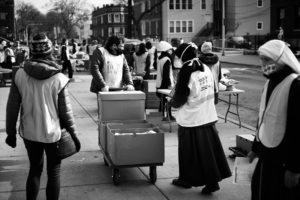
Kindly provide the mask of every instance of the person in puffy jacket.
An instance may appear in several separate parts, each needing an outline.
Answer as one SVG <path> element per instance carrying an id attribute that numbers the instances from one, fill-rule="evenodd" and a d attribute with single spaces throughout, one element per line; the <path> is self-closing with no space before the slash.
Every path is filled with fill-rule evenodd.
<path id="1" fill-rule="evenodd" d="M 52 55 L 52 43 L 44 33 L 38 33 L 33 39 L 30 45 L 30 49 L 32 56 L 29 60 L 24 63 L 24 67 L 20 68 L 16 73 L 15 77 L 12 81 L 6 109 L 6 130 L 7 134 L 6 143 L 14 149 L 16 146 L 16 136 L 17 132 L 16 125 L 19 113 L 20 111 L 20 120 L 19 135 L 23 138 L 29 159 L 30 167 L 26 185 L 26 196 L 28 200 L 33 200 L 37 199 L 40 185 L 40 178 L 42 173 L 44 160 L 44 151 L 47 158 L 47 170 L 48 178 L 46 190 L 47 199 L 55 200 L 59 199 L 60 185 L 60 174 L 61 160 L 55 156 L 56 145 L 61 136 L 61 132 L 64 127 L 73 137 L 78 152 L 81 147 L 80 142 L 76 136 L 77 132 L 67 87 L 69 80 L 66 76 L 61 73 L 61 69 L 56 63 Z"/>

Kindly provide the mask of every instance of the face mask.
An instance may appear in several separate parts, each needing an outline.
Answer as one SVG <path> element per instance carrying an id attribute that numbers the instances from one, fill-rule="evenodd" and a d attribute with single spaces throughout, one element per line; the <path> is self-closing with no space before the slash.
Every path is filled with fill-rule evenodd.
<path id="1" fill-rule="evenodd" d="M 264 74 L 268 76 L 269 75 L 275 72 L 276 70 L 277 72 L 277 68 L 275 63 L 271 64 L 262 65 L 262 70 Z"/>

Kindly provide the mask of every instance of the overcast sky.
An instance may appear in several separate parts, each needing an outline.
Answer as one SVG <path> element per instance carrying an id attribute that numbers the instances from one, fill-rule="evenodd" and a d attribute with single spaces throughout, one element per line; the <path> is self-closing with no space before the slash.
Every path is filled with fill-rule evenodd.
<path id="1" fill-rule="evenodd" d="M 46 5 L 51 1 L 47 0 L 20 0 L 18 1 L 22 1 L 30 3 L 36 7 L 39 11 L 45 14 L 48 10 L 50 8 Z M 96 7 L 99 6 L 99 7 L 103 5 L 101 4 L 109 4 L 113 2 L 112 0 L 85 0 L 86 2 L 92 6 Z"/>

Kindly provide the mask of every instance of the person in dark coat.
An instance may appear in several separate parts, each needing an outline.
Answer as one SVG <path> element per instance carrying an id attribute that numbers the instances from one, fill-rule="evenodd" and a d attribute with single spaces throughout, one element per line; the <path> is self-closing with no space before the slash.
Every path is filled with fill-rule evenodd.
<path id="1" fill-rule="evenodd" d="M 20 111 L 20 120 L 19 135 L 23 138 L 29 159 L 30 167 L 26 185 L 26 200 L 36 200 L 39 192 L 41 175 L 43 170 L 44 160 L 44 153 L 46 154 L 47 162 L 47 173 L 48 177 L 46 189 L 46 199 L 58 200 L 60 191 L 60 176 L 61 160 L 56 156 L 55 151 L 63 128 L 67 130 L 73 137 L 78 152 L 81 147 L 80 142 L 77 136 L 77 129 L 75 123 L 67 87 L 69 80 L 61 73 L 61 68 L 56 63 L 52 53 L 52 43 L 43 32 L 34 36 L 30 46 L 30 50 L 32 57 L 24 63 L 24 68 L 22 67 L 17 71 L 15 77 L 12 81 L 6 108 L 6 131 L 7 133 L 6 144 L 13 148 L 16 148 L 16 136 L 17 132 L 16 125 Z"/>
<path id="2" fill-rule="evenodd" d="M 68 40 L 64 38 L 62 42 L 61 51 L 61 60 L 63 64 L 62 65 L 62 70 L 63 74 L 67 69 L 68 71 L 68 76 L 72 81 L 73 76 L 73 72 L 74 72 L 70 59 L 70 54 L 68 44 Z"/>
<path id="3" fill-rule="evenodd" d="M 259 117 L 256 137 L 252 146 L 252 150 L 249 154 L 250 163 L 258 155 L 258 161 L 252 178 L 251 189 L 251 200 L 258 200 L 270 199 L 283 200 L 300 200 L 300 161 L 299 157 L 300 149 L 299 119 L 300 107 L 300 80 L 299 76 L 300 72 L 300 64 L 285 42 L 278 40 L 270 40 L 261 46 L 258 51 L 262 65 L 262 71 L 267 80 L 262 93 L 259 113 Z"/>
<path id="4" fill-rule="evenodd" d="M 107 41 L 105 47 L 97 47 L 94 51 L 91 63 L 91 73 L 93 77 L 91 82 L 90 91 L 96 93 L 96 94 L 100 91 L 108 91 L 114 88 L 124 88 L 130 91 L 134 90 L 134 88 L 130 70 L 125 57 L 123 53 L 123 43 L 122 39 L 116 36 L 110 36 Z"/>
<path id="5" fill-rule="evenodd" d="M 214 82 L 212 74 L 209 68 L 205 65 L 201 63 L 197 57 L 197 46 L 193 43 L 183 43 L 175 50 L 175 54 L 181 59 L 183 65 L 178 75 L 178 79 L 175 87 L 175 91 L 171 101 L 171 106 L 178 109 L 176 116 L 176 121 L 178 125 L 178 148 L 179 170 L 179 177 L 171 181 L 174 185 L 185 188 L 205 186 L 202 190 L 202 194 L 210 194 L 220 189 L 218 182 L 231 176 L 231 172 L 227 162 L 223 148 L 215 125 L 218 119 L 214 102 Z"/>
<path id="6" fill-rule="evenodd" d="M 199 45 L 198 49 L 200 53 L 199 56 L 198 55 L 200 61 L 209 67 L 212 72 L 214 80 L 215 86 L 215 104 L 219 103 L 218 102 L 219 87 L 219 83 L 222 77 L 221 70 L 221 65 L 218 57 L 216 54 L 212 53 L 212 42 L 210 41 L 206 41 Z"/>

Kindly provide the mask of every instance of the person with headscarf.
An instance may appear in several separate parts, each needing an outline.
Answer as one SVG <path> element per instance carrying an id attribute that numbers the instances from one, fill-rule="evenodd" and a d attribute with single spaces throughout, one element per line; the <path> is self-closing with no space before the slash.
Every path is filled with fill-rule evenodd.
<path id="1" fill-rule="evenodd" d="M 61 139 L 61 134 L 63 127 L 71 134 L 76 146 L 78 152 L 81 147 L 80 142 L 77 136 L 77 129 L 75 123 L 67 87 L 69 80 L 66 76 L 61 73 L 61 67 L 57 65 L 52 53 L 52 43 L 44 33 L 39 33 L 33 37 L 29 48 L 32 56 L 28 61 L 25 61 L 24 66 L 17 71 L 15 77 L 12 81 L 6 108 L 6 131 L 7 133 L 6 144 L 13 148 L 16 148 L 16 137 L 17 131 L 16 126 L 19 114 L 20 112 L 19 134 L 23 139 L 27 152 L 30 166 L 26 184 L 26 200 L 36 200 L 39 192 L 40 184 L 40 179 L 42 174 L 44 162 L 44 154 L 45 152 L 47 163 L 47 175 L 48 177 L 46 189 L 46 199 L 58 200 L 60 191 L 60 177 L 61 159 L 56 156 L 57 141 Z"/>
<path id="2" fill-rule="evenodd" d="M 258 50 L 263 73 L 267 80 L 262 92 L 256 138 L 253 143 L 252 150 L 248 155 L 251 163 L 257 155 L 259 159 L 252 177 L 251 192 L 252 190 L 252 200 L 270 199 L 293 200 L 300 200 L 300 186 L 299 182 L 300 176 L 300 161 L 299 157 L 300 147 L 299 121 L 300 105 L 300 80 L 299 76 L 300 72 L 300 64 L 290 49 L 285 42 L 278 40 L 270 40 L 261 46 Z"/>
<path id="3" fill-rule="evenodd" d="M 91 73 L 93 77 L 91 82 L 90 91 L 97 94 L 100 91 L 108 91 L 114 89 L 121 89 L 123 88 L 129 91 L 135 90 L 133 84 L 132 76 L 131 75 L 130 70 L 125 57 L 123 53 L 123 41 L 121 37 L 115 36 L 110 36 L 107 41 L 105 47 L 100 47 L 95 49 L 92 57 L 91 64 Z"/>
<path id="4" fill-rule="evenodd" d="M 212 42 L 210 41 L 204 41 L 198 48 L 199 52 L 200 52 L 199 56 L 199 60 L 207 66 L 209 67 L 213 75 L 215 87 L 215 104 L 219 103 L 218 102 L 219 86 L 219 81 L 221 80 L 222 76 L 221 71 L 221 67 L 219 59 L 217 55 L 213 53 L 212 52 Z"/>
<path id="5" fill-rule="evenodd" d="M 160 41 L 157 50 L 162 53 L 159 55 L 158 60 L 157 70 L 156 83 L 156 89 L 172 89 L 174 86 L 174 81 L 172 69 L 173 67 L 173 63 L 171 55 L 172 55 L 173 49 L 170 43 L 169 43 L 165 41 Z M 165 104 L 167 103 L 167 99 L 163 97 L 159 110 L 163 112 L 163 116 L 165 116 Z M 168 114 L 169 117 L 172 121 L 176 119 L 172 116 L 171 110 L 171 107 L 169 107 Z M 160 98 L 161 98 L 161 94 L 157 92 L 156 95 Z M 163 120 L 167 120 L 167 118 L 163 118 Z"/>
<path id="6" fill-rule="evenodd" d="M 171 100 L 171 106 L 178 109 L 176 116 L 176 121 L 178 125 L 178 148 L 179 170 L 179 177 L 171 181 L 174 185 L 185 188 L 205 186 L 202 190 L 202 194 L 206 195 L 215 192 L 220 189 L 218 182 L 231 176 L 231 172 L 227 162 L 223 148 L 215 125 L 218 119 L 214 102 L 214 82 L 212 74 L 209 68 L 198 60 L 197 55 L 197 46 L 193 43 L 183 43 L 176 49 L 175 53 L 181 60 L 183 65 L 178 75 L 178 78 L 174 94 Z"/>

